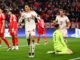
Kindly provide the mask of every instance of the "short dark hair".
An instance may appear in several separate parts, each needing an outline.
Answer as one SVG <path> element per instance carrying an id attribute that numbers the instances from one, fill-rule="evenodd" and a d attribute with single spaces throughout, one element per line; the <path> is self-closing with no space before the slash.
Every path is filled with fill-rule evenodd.
<path id="1" fill-rule="evenodd" d="M 7 12 L 11 12 L 13 14 L 17 13 L 16 12 L 16 10 L 14 9 L 10 9 L 8 10 L 7 11 Z"/>
<path id="2" fill-rule="evenodd" d="M 62 9 L 59 9 L 59 13 L 61 11 L 66 12 Z"/>
<path id="3" fill-rule="evenodd" d="M 30 7 L 32 6 L 28 3 L 25 3 L 23 6 L 24 9 L 26 5 Z"/>
<path id="4" fill-rule="evenodd" d="M 4 11 L 4 8 L 2 7 L 0 7 L 0 9 Z"/>

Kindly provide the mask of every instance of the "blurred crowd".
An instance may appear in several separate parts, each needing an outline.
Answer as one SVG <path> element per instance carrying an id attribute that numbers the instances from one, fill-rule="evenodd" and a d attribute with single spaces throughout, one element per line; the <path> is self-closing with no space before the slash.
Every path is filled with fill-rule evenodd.
<path id="1" fill-rule="evenodd" d="M 76 22 L 74 21 L 80 21 L 80 0 L 3 0 L 1 1 L 0 2 L 0 7 L 2 7 L 2 6 L 6 9 L 10 9 L 10 8 L 18 10 L 16 12 L 17 16 L 18 15 L 18 11 L 22 10 L 23 6 L 25 3 L 29 3 L 31 5 L 32 9 L 36 11 L 44 20 L 46 22 L 52 22 L 55 18 L 58 13 L 59 8 L 60 9 L 64 9 L 66 13 L 67 16 L 69 17 L 70 21 Z"/>

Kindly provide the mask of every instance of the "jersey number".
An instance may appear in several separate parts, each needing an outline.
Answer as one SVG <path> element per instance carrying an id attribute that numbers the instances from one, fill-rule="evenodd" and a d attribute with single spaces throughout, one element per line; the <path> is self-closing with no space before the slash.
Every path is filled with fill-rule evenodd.
<path id="1" fill-rule="evenodd" d="M 30 18 L 28 18 L 28 22 L 30 22 Z"/>

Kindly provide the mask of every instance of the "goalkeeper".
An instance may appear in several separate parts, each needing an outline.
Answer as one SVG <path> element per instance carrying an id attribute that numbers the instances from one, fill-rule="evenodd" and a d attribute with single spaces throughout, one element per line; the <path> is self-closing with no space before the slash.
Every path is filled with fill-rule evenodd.
<path id="1" fill-rule="evenodd" d="M 55 26 L 56 30 L 56 32 L 55 30 L 53 37 L 54 35 L 53 40 L 53 45 L 54 51 L 48 51 L 48 53 L 63 54 L 72 54 L 73 52 L 69 49 L 64 41 L 64 39 L 61 31 L 59 27 L 59 24 L 56 24 Z"/>

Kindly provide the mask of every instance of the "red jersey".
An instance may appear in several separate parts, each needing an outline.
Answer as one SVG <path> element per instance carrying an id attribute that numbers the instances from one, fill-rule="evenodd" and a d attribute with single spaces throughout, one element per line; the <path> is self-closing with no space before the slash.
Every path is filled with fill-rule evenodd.
<path id="1" fill-rule="evenodd" d="M 15 15 L 11 15 L 13 16 L 10 16 L 10 22 L 9 27 L 10 35 L 12 36 L 17 35 L 18 31 L 18 30 L 17 17 Z M 13 31 L 14 28 L 15 34 Z"/>
<path id="2" fill-rule="evenodd" d="M 43 28 L 45 28 L 45 24 L 43 19 L 39 19 L 41 20 L 38 20 L 38 29 Z"/>
<path id="3" fill-rule="evenodd" d="M 38 29 L 38 34 L 44 34 L 45 32 L 45 24 L 43 19 L 39 19 L 41 20 L 38 20 L 38 25 L 37 23 Z"/>
<path id="4" fill-rule="evenodd" d="M 15 15 L 11 15 L 13 16 L 10 16 L 10 29 L 14 28 L 15 30 L 18 26 L 17 25 L 17 17 Z"/>
<path id="5" fill-rule="evenodd" d="M 0 30 L 2 28 L 3 22 L 1 21 L 5 20 L 5 16 L 2 12 L 2 14 L 0 14 Z"/>

